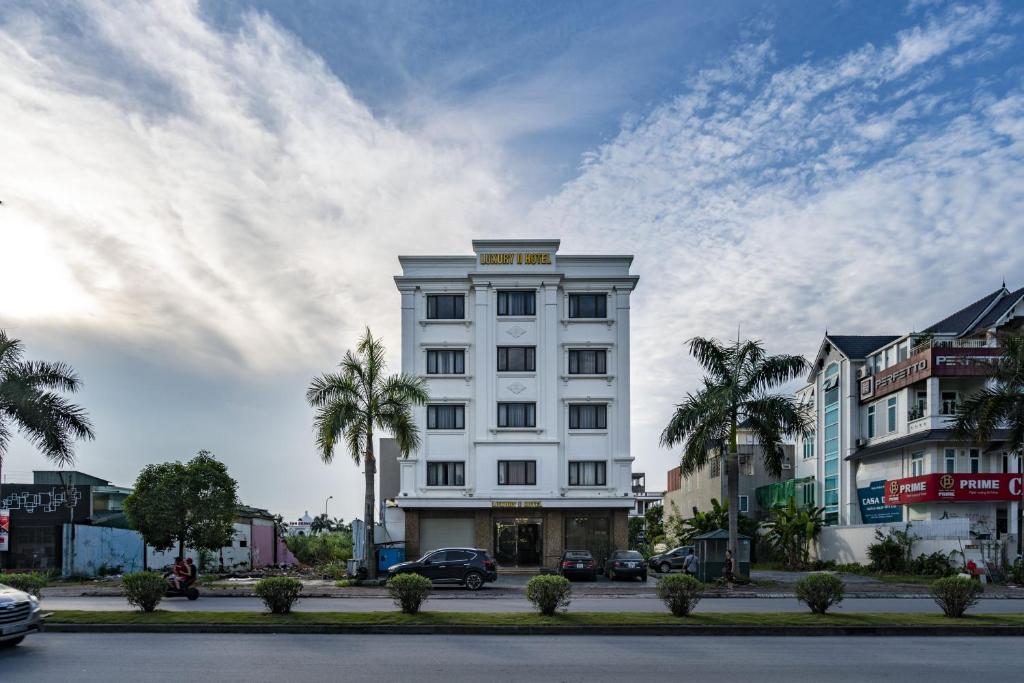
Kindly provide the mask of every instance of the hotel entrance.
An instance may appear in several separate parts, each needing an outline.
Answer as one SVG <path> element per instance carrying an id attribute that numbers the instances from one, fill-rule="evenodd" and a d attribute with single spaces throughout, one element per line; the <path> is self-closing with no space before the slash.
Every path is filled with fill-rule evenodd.
<path id="1" fill-rule="evenodd" d="M 541 564 L 542 552 L 542 520 L 538 518 L 508 518 L 494 521 L 495 556 L 498 564 L 505 567 L 536 567 Z"/>

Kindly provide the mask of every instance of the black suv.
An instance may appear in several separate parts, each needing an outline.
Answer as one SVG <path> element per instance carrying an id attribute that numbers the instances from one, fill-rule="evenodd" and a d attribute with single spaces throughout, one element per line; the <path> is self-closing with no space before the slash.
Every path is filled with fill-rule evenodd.
<path id="1" fill-rule="evenodd" d="M 477 590 L 487 582 L 497 581 L 496 563 L 488 555 L 486 550 L 470 548 L 445 548 L 427 552 L 418 560 L 399 563 L 388 568 L 388 577 L 403 573 L 415 573 L 425 577 L 436 583 L 450 583 L 463 585 L 470 590 Z"/>

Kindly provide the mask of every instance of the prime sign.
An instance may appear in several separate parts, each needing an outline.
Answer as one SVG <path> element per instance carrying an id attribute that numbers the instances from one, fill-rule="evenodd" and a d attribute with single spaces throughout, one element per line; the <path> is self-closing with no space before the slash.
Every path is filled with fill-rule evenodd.
<path id="1" fill-rule="evenodd" d="M 985 474 L 961 474 L 937 473 L 922 476 L 888 480 L 885 486 L 885 501 L 887 505 L 903 505 L 930 502 L 983 502 L 1020 500 L 1022 493 L 1022 475 L 997 473 Z"/>

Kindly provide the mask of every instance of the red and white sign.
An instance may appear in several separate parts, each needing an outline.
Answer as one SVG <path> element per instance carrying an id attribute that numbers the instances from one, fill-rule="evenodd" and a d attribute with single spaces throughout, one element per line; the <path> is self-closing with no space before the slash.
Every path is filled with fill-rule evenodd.
<path id="1" fill-rule="evenodd" d="M 8 551 L 9 547 L 10 515 L 9 509 L 0 509 L 0 552 Z"/>
<path id="2" fill-rule="evenodd" d="M 1022 484 L 1021 475 L 996 473 L 986 474 L 951 474 L 938 473 L 926 475 L 886 481 L 885 488 L 885 501 L 887 505 L 902 505 L 932 502 L 984 502 L 1020 500 L 1022 493 Z"/>

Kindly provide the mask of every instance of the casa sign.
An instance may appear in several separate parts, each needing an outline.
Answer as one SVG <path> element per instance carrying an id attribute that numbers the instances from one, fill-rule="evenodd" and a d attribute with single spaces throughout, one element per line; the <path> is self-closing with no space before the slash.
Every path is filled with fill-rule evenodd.
<path id="1" fill-rule="evenodd" d="M 1000 473 L 970 474 L 935 473 L 921 476 L 890 480 L 885 484 L 885 504 L 890 505 L 903 505 L 933 502 L 987 502 L 1020 500 L 1022 493 L 1022 482 L 1021 475 Z"/>
<path id="2" fill-rule="evenodd" d="M 551 253 L 515 252 L 508 252 L 506 253 L 488 253 L 480 254 L 480 265 L 552 265 Z"/>

